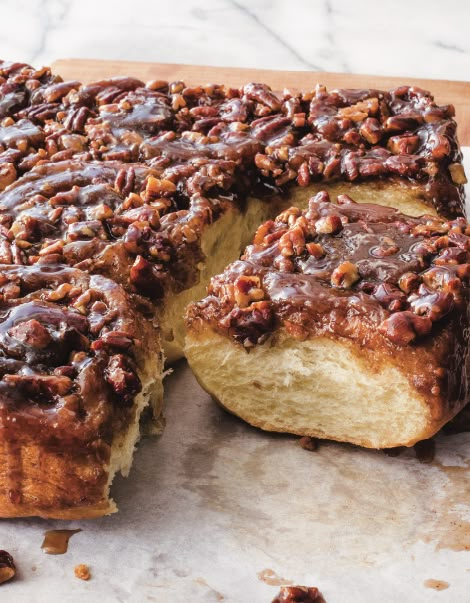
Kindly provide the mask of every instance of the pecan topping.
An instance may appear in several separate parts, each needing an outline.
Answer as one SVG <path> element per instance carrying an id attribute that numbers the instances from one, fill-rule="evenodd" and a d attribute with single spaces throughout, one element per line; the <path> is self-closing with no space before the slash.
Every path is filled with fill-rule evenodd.
<path id="1" fill-rule="evenodd" d="M 333 270 L 331 277 L 331 282 L 333 286 L 346 289 L 351 288 L 353 284 L 359 280 L 360 276 L 356 266 L 350 262 L 342 262 L 338 267 Z"/>
<path id="2" fill-rule="evenodd" d="M 378 345 L 393 345 L 400 347 L 419 342 L 431 332 L 434 325 L 449 316 L 455 317 L 466 311 L 469 293 L 470 267 L 470 229 L 463 218 L 451 221 L 429 216 L 414 218 L 403 215 L 393 209 L 379 206 L 357 204 L 348 195 L 341 195 L 333 205 L 327 193 L 322 191 L 309 201 L 308 209 L 291 208 L 284 211 L 273 221 L 269 221 L 258 228 L 253 244 L 247 248 L 241 260 L 228 267 L 225 272 L 212 280 L 207 299 L 191 306 L 188 312 L 189 323 L 200 314 L 216 329 L 228 334 L 247 347 L 262 343 L 270 333 L 282 327 L 293 337 L 304 339 L 311 334 L 333 333 Z M 252 311 L 259 302 L 269 311 L 269 319 L 256 316 Z"/>

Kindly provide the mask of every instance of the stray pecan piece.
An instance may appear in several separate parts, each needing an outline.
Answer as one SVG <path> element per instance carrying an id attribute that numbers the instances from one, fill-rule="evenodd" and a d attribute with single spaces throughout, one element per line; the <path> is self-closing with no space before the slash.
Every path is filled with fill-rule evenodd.
<path id="1" fill-rule="evenodd" d="M 15 576 L 16 572 L 16 568 L 13 557 L 5 550 L 0 550 L 0 584 L 1 584 L 11 579 Z"/>

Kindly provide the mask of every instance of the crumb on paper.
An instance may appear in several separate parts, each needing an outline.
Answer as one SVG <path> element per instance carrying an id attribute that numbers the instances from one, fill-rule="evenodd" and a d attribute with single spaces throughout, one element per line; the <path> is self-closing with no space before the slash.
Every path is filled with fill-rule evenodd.
<path id="1" fill-rule="evenodd" d="M 424 585 L 426 588 L 430 588 L 439 591 L 447 589 L 451 585 L 447 582 L 442 580 L 430 579 L 428 579 L 424 581 Z"/>
<path id="2" fill-rule="evenodd" d="M 308 436 L 305 436 L 301 438 L 300 437 L 299 444 L 304 450 L 312 451 L 316 451 L 318 448 L 318 442 L 317 440 L 313 438 Z"/>
<path id="3" fill-rule="evenodd" d="M 326 603 L 322 595 L 317 587 L 295 586 L 283 586 L 277 596 L 272 603 Z"/>
<path id="4" fill-rule="evenodd" d="M 86 564 L 78 564 L 74 569 L 75 576 L 80 579 L 85 581 L 89 580 L 91 576 L 89 568 Z"/>

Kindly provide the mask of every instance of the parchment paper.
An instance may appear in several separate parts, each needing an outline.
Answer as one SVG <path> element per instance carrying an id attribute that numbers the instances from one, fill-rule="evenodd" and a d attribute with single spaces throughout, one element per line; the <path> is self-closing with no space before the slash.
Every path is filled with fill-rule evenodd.
<path id="1" fill-rule="evenodd" d="M 381 452 L 328 442 L 313 453 L 300 448 L 296 437 L 268 434 L 255 430 L 219 408 L 199 387 L 183 361 L 166 380 L 166 429 L 161 437 L 141 441 L 129 479 L 117 478 L 112 491 L 120 513 L 97 520 L 74 522 L 27 520 L 2 520 L 0 524 L 0 547 L 9 551 L 17 560 L 18 574 L 14 581 L 0 586 L 1 603 L 58 602 L 197 602 L 270 603 L 283 582 L 318 586 L 328 603 L 470 602 L 470 433 L 436 437 L 437 454 L 433 464 L 419 464 L 412 450 L 392 459 Z M 44 531 L 59 527 L 82 528 L 70 541 L 68 554 L 48 557 L 40 549 Z M 79 580 L 72 575 L 75 564 L 88 563 L 93 577 L 88 583 Z M 446 582 L 450 586 L 441 592 L 425 587 L 424 582 L 430 579 Z"/>

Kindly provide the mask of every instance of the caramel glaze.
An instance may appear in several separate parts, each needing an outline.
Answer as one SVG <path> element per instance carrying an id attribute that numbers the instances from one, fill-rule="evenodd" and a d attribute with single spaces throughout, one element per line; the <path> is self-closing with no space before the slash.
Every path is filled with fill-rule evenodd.
<path id="1" fill-rule="evenodd" d="M 8 447 L 5 487 L 8 499 L 15 505 L 23 502 L 22 448 L 29 442 L 39 446 L 44 453 L 73 451 L 77 458 L 81 455 L 93 457 L 104 468 L 108 465 L 112 439 L 124 430 L 133 416 L 133 398 L 142 389 L 136 366 L 136 360 L 143 342 L 147 339 L 145 322 L 135 317 L 135 305 L 119 285 L 100 275 L 88 275 L 82 271 L 50 263 L 42 263 L 31 266 L 0 266 L 0 434 L 2 443 Z M 84 478 L 71 473 L 63 476 L 62 489 L 84 487 Z M 89 478 L 98 482 L 97 493 L 102 496 L 102 486 L 106 481 L 106 471 L 92 473 Z"/>
<path id="2" fill-rule="evenodd" d="M 207 325 L 249 349 L 264 342 L 281 329 L 298 339 L 320 336 L 349 339 L 374 352 L 379 363 L 381 356 L 399 358 L 413 388 L 430 398 L 436 421 L 448 410 L 457 411 L 469 398 L 468 376 L 470 372 L 469 329 L 470 230 L 464 219 L 450 221 L 431 217 L 411 218 L 385 207 L 355 203 L 346 195 L 338 196 L 338 206 L 331 203 L 326 192 L 320 192 L 310 203 L 307 212 L 292 208 L 283 212 L 277 219 L 260 226 L 254 240 L 240 260 L 230 265 L 224 273 L 212 279 L 207 298 L 188 308 L 187 324 L 191 329 Z"/>
<path id="3" fill-rule="evenodd" d="M 76 81 L 63 82 L 46 68 L 37 70 L 26 65 L 0 62 L 0 116 L 9 118 L 0 135 L 0 161 L 15 166 L 18 177 L 42 162 L 74 158 L 146 163 L 178 185 L 177 209 L 183 209 L 196 188 L 236 188 L 245 180 L 249 190 L 259 181 L 270 187 L 287 187 L 294 182 L 303 187 L 314 181 L 338 179 L 351 181 L 397 177 L 403 181 L 420 184 L 429 203 L 441 213 L 455 215 L 464 212 L 462 183 L 452 181 L 448 166 L 461 162 L 455 131 L 453 106 L 437 106 L 429 92 L 404 86 L 388 92 L 376 90 L 339 90 L 328 92 L 321 86 L 310 92 L 285 91 L 279 96 L 263 84 L 251 84 L 235 89 L 216 85 L 188 87 L 182 82 L 142 82 L 133 78 L 114 78 L 84 85 Z M 216 182 L 212 173 L 219 170 L 224 175 Z"/>
<path id="4" fill-rule="evenodd" d="M 65 554 L 68 549 L 68 542 L 73 535 L 81 531 L 80 529 L 71 530 L 67 529 L 62 529 L 60 530 L 50 530 L 45 532 L 45 536 L 41 547 L 45 553 L 54 555 Z"/>
<path id="5" fill-rule="evenodd" d="M 197 265 L 204 259 L 199 243 L 203 228 L 232 206 L 243 208 L 247 194 L 267 196 L 288 192 L 293 185 L 304 186 L 316 181 L 349 181 L 372 180 L 420 186 L 427 203 L 450 217 L 464 213 L 461 158 L 456 138 L 453 106 L 437 106 L 429 92 L 404 86 L 388 92 L 376 90 L 339 90 L 328 92 L 322 86 L 305 93 L 286 91 L 279 96 L 263 84 L 248 84 L 237 90 L 216 85 L 188 87 L 182 82 L 142 82 L 134 78 L 119 77 L 84 85 L 52 75 L 47 68 L 38 70 L 23 64 L 2 62 L 0 66 L 0 113 L 4 118 L 0 132 L 0 226 L 0 262 L 28 265 L 49 254 L 59 261 L 106 274 L 131 289 L 159 301 L 169 289 L 176 292 L 193 285 L 198 277 Z"/>
<path id="6" fill-rule="evenodd" d="M 62 162 L 42 164 L 10 186 L 0 197 L 0 262 L 24 265 L 53 259 L 57 262 L 79 265 L 90 272 L 95 271 L 109 275 L 131 290 L 158 300 L 162 297 L 165 289 L 180 290 L 192 284 L 197 277 L 196 264 L 203 259 L 198 243 L 201 229 L 231 205 L 233 197 L 220 195 L 216 201 L 193 194 L 190 210 L 173 211 L 160 217 L 160 211 L 174 202 L 167 196 L 152 197 L 152 186 L 155 181 L 155 170 L 140 164 L 126 164 L 110 161 L 106 163 L 68 160 Z"/>

